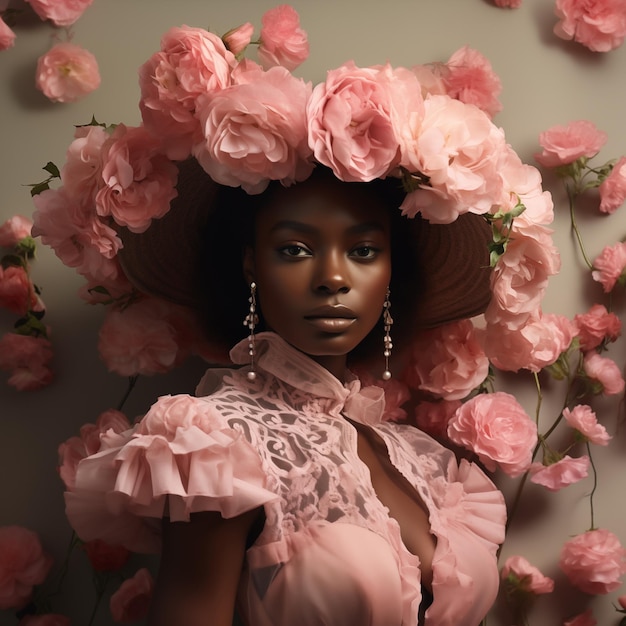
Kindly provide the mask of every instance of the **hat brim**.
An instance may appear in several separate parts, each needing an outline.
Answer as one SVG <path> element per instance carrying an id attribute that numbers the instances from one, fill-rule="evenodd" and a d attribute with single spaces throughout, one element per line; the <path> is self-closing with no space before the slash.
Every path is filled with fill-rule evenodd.
<path id="1" fill-rule="evenodd" d="M 133 285 L 143 292 L 192 308 L 201 308 L 202 299 L 197 270 L 205 243 L 204 238 L 216 211 L 215 201 L 219 188 L 194 159 L 179 163 L 178 196 L 172 202 L 171 210 L 161 219 L 155 220 L 145 232 L 138 234 L 121 228 L 120 234 L 123 244 L 119 257 L 123 270 Z M 491 239 L 491 230 L 482 215 L 464 214 L 451 224 L 432 224 L 417 216 L 411 219 L 412 256 L 417 266 L 419 277 L 416 309 L 411 317 L 416 328 L 427 328 L 474 316 L 484 312 L 491 298 L 488 244 Z M 221 271 L 216 263 L 214 271 Z"/>

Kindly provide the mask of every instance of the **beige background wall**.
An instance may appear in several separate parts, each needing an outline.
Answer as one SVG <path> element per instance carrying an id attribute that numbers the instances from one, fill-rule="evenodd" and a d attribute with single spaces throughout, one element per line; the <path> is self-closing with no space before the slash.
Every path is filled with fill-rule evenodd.
<path id="1" fill-rule="evenodd" d="M 626 46 L 607 54 L 592 53 L 578 45 L 561 41 L 551 33 L 555 21 L 552 0 L 526 0 L 519 10 L 498 9 L 486 0 L 293 0 L 311 42 L 311 57 L 297 72 L 317 83 L 328 69 L 352 58 L 361 65 L 386 62 L 405 65 L 445 59 L 465 43 L 487 55 L 502 80 L 504 109 L 495 120 L 505 129 L 509 141 L 526 161 L 532 162 L 540 130 L 577 119 L 588 119 L 610 134 L 602 155 L 606 159 L 626 154 L 626 126 L 624 120 L 626 93 Z M 0 53 L 0 223 L 15 213 L 32 214 L 27 184 L 43 179 L 41 168 L 49 159 L 60 165 L 75 124 L 87 123 L 94 114 L 99 121 L 138 123 L 136 68 L 158 47 L 160 35 L 173 25 L 203 26 L 220 33 L 247 20 L 259 25 L 262 13 L 275 4 L 269 0 L 230 0 L 226 2 L 190 0 L 96 0 L 74 27 L 74 41 L 94 52 L 99 62 L 103 81 L 100 89 L 76 105 L 51 104 L 32 86 L 37 57 L 49 48 L 57 31 L 35 18 L 19 23 L 15 48 Z M 36 393 L 16 393 L 0 381 L 0 525 L 21 524 L 37 530 L 57 560 L 61 561 L 70 532 L 63 517 L 62 488 L 55 471 L 57 445 L 118 401 L 124 392 L 125 381 L 106 372 L 96 353 L 96 335 L 103 311 L 85 306 L 75 293 L 82 281 L 46 249 L 40 248 L 34 271 L 35 281 L 43 287 L 55 349 L 56 383 Z M 617 616 L 610 604 L 625 588 L 607 597 L 592 598 L 570 591 L 556 568 L 559 547 L 569 536 L 587 529 L 589 480 L 553 496 L 531 488 L 521 506 L 528 519 L 515 525 L 503 556 L 520 552 L 558 581 L 562 594 L 540 599 L 531 622 L 534 626 L 561 624 L 564 618 L 591 605 L 601 625 L 617 624 Z M 615 532 L 626 546 L 626 437 L 623 426 L 617 431 L 618 402 L 602 403 L 601 418 L 615 438 L 610 447 L 595 454 L 601 482 L 596 499 L 596 523 Z M 555 238 L 562 252 L 564 271 L 551 282 L 544 310 L 570 315 L 587 310 L 598 294 L 573 251 L 564 196 L 556 180 L 548 176 L 545 183 L 554 194 L 557 214 Z M 580 221 L 592 259 L 606 245 L 626 236 L 626 205 L 612 217 L 596 217 L 592 202 L 580 211 Z M 157 394 L 192 389 L 201 367 L 196 362 L 165 378 L 142 379 L 127 409 L 130 416 L 141 413 Z M 91 584 L 77 554 L 57 610 L 69 614 L 75 626 L 83 626 L 92 601 Z M 530 381 L 508 376 L 505 383 L 517 393 L 529 411 L 535 411 Z M 548 390 L 547 407 L 560 404 L 559 388 L 555 384 Z M 624 342 L 614 346 L 612 353 L 623 367 Z M 0 312 L 0 332 L 8 331 L 12 318 Z M 495 611 L 489 626 L 509 623 Z M 17 623 L 0 610 L 0 626 Z M 515 483 L 503 480 L 503 489 L 510 491 Z M 97 624 L 109 623 L 104 610 Z"/>

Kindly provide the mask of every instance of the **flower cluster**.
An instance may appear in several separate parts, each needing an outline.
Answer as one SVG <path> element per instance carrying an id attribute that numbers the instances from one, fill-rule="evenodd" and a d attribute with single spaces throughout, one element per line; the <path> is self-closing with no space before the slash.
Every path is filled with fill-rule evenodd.
<path id="1" fill-rule="evenodd" d="M 11 331 L 0 337 L 0 370 L 9 372 L 8 384 L 20 391 L 38 389 L 49 384 L 53 377 L 50 367 L 52 356 L 52 347 L 48 337 L 48 329 L 43 322 L 45 307 L 40 297 L 38 288 L 32 281 L 30 275 L 30 265 L 35 253 L 35 242 L 31 235 L 32 221 L 22 216 L 14 216 L 0 226 L 0 249 L 7 251 L 0 259 L 0 308 L 7 310 L 18 317 Z"/>

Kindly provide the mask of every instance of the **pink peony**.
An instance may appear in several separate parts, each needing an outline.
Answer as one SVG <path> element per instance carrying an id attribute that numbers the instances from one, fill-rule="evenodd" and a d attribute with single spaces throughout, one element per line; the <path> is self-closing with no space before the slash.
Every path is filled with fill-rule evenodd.
<path id="1" fill-rule="evenodd" d="M 534 158 L 545 167 L 557 167 L 572 163 L 583 157 L 590 158 L 597 154 L 606 142 L 608 137 L 606 133 L 598 129 L 592 122 L 583 120 L 569 122 L 566 126 L 556 125 L 539 134 L 539 142 L 544 151 L 540 153 L 535 153 Z"/>
<path id="2" fill-rule="evenodd" d="M 171 320 L 171 307 L 168 303 L 150 298 L 146 298 L 122 310 L 113 308 L 108 311 L 99 333 L 98 350 L 108 369 L 123 376 L 148 375 L 167 372 L 180 363 L 187 355 L 180 348 L 177 331 Z"/>
<path id="3" fill-rule="evenodd" d="M 626 242 L 620 242 L 612 246 L 606 246 L 594 261 L 593 266 L 592 276 L 594 280 L 602 284 L 604 292 L 608 293 L 612 291 L 616 283 L 624 284 L 626 277 Z"/>
<path id="4" fill-rule="evenodd" d="M 621 321 L 619 317 L 612 312 L 608 312 L 605 306 L 601 304 L 594 304 L 587 313 L 575 315 L 574 322 L 578 329 L 577 336 L 579 340 L 581 350 L 586 351 L 592 350 L 601 344 L 605 340 L 612 342 L 616 340 L 621 334 Z"/>
<path id="5" fill-rule="evenodd" d="M 477 338 L 474 326 L 470 320 L 463 320 L 420 333 L 412 346 L 411 359 L 404 376 L 406 382 L 412 387 L 449 400 L 462 399 L 483 382 L 487 376 L 489 368 L 489 362 Z"/>
<path id="6" fill-rule="evenodd" d="M 139 70 L 139 81 L 141 93 L 140 108 L 144 125 L 154 134 L 162 138 L 167 155 L 172 159 L 183 160 L 191 154 L 193 145 L 202 141 L 202 130 L 196 113 L 197 99 L 204 94 L 214 94 L 232 84 L 231 73 L 236 64 L 235 55 L 225 47 L 224 43 L 218 36 L 203 29 L 186 26 L 169 29 L 162 38 L 160 52 L 154 54 Z"/>
<path id="7" fill-rule="evenodd" d="M 5 221 L 0 227 L 0 247 L 4 247 L 11 248 L 15 246 L 23 239 L 31 235 L 32 226 L 32 222 L 30 219 L 20 215 L 16 215 Z"/>
<path id="8" fill-rule="evenodd" d="M 47 189 L 33 198 L 36 209 L 34 216 L 33 236 L 40 236 L 43 243 L 50 246 L 65 265 L 75 268 L 80 274 L 91 277 L 95 282 L 100 282 L 117 279 L 121 270 L 114 258 L 122 243 L 115 230 L 107 225 L 94 214 L 93 209 L 84 207 L 79 198 L 70 197 L 64 187 L 57 189 Z"/>
<path id="9" fill-rule="evenodd" d="M 262 18 L 262 24 L 258 54 L 261 63 L 265 69 L 275 66 L 282 66 L 291 71 L 297 67 L 307 59 L 309 54 L 309 46 L 306 32 L 300 28 L 299 16 L 295 9 L 289 5 L 280 5 L 265 12 Z"/>
<path id="10" fill-rule="evenodd" d="M 215 181 L 228 186 L 241 186 L 249 193 L 259 193 L 265 189 L 270 180 L 280 180 L 286 185 L 306 179 L 312 171 L 311 152 L 307 144 L 306 131 L 306 104 L 311 91 L 311 85 L 295 77 L 282 67 L 275 67 L 265 72 L 255 69 L 238 74 L 239 83 L 212 96 L 201 98 L 198 102 L 198 112 L 206 140 L 195 147 L 194 154 L 202 166 Z"/>
<path id="11" fill-rule="evenodd" d="M 527 324 L 519 330 L 522 337 L 527 341 L 530 348 L 528 359 L 523 368 L 537 372 L 554 363 L 569 347 L 577 332 L 577 328 L 569 319 L 564 316 L 553 314 L 542 314 L 540 318 Z"/>
<path id="12" fill-rule="evenodd" d="M 622 594 L 624 595 L 620 595 L 617 599 L 618 603 L 623 610 L 626 610 L 626 594 Z"/>
<path id="13" fill-rule="evenodd" d="M 501 576 L 503 580 L 508 580 L 516 589 L 535 594 L 542 594 L 551 593 L 554 588 L 554 581 L 550 578 L 543 575 L 537 568 L 533 566 L 522 556 L 510 556 L 505 562 L 501 572 Z"/>
<path id="14" fill-rule="evenodd" d="M 518 8 L 522 5 L 522 0 L 494 0 L 494 4 L 498 7 L 503 8 Z"/>
<path id="15" fill-rule="evenodd" d="M 600 202 L 599 210 L 604 213 L 612 214 L 623 204 L 626 199 L 626 157 L 621 157 L 614 166 L 609 175 L 599 186 Z"/>
<path id="16" fill-rule="evenodd" d="M 420 429 L 434 437 L 440 440 L 448 440 L 447 430 L 449 421 L 461 405 L 461 401 L 457 400 L 453 401 L 440 400 L 435 402 L 429 401 L 421 401 L 416 405 L 414 413 L 414 423 Z"/>
<path id="17" fill-rule="evenodd" d="M 541 485 L 550 491 L 555 492 L 565 487 L 575 483 L 587 477 L 590 461 L 589 457 L 585 455 L 578 458 L 573 458 L 567 455 L 561 459 L 548 465 L 540 463 L 532 463 L 530 467 L 530 478 L 531 482 Z"/>
<path id="18" fill-rule="evenodd" d="M 14 45 L 15 38 L 16 36 L 14 32 L 6 23 L 2 18 L 0 14 L 0 51 L 6 50 Z"/>
<path id="19" fill-rule="evenodd" d="M 533 449 L 537 442 L 537 427 L 514 397 L 504 392 L 496 392 L 487 394 L 480 394 L 463 404 L 457 411 L 448 424 L 448 436 L 453 442 L 473 451 L 489 470 L 494 471 L 498 465 L 507 475 L 515 477 L 527 470 L 531 463 Z"/>
<path id="20" fill-rule="evenodd" d="M 506 155 L 506 145 L 504 133 L 494 125 L 486 114 L 477 107 L 446 96 L 436 95 L 425 98 L 424 106 L 424 118 L 415 139 L 414 150 L 400 164 L 410 172 L 417 172 L 428 178 L 428 183 L 418 182 L 418 188 L 407 195 L 401 207 L 404 214 L 413 217 L 418 211 L 429 221 L 435 223 L 448 223 L 455 220 L 459 214 L 469 212 L 482 214 L 491 211 L 494 205 L 500 205 L 503 194 L 503 181 L 499 174 L 501 164 Z"/>
<path id="21" fill-rule="evenodd" d="M 47 614 L 27 615 L 22 618 L 18 624 L 18 626 L 70 626 L 71 623 L 68 617 L 59 614 L 45 613 Z"/>
<path id="22" fill-rule="evenodd" d="M 143 127 L 130 127 L 120 124 L 116 128 L 109 142 L 103 148 L 103 159 L 102 178 L 105 184 L 96 194 L 96 210 L 99 216 L 112 216 L 117 224 L 128 227 L 132 232 L 139 233 L 144 232 L 149 226 L 152 219 L 160 218 L 169 211 L 171 200 L 176 197 L 177 167 L 160 150 L 160 142 Z"/>
<path id="23" fill-rule="evenodd" d="M 44 582 L 52 566 L 52 559 L 44 552 L 38 536 L 35 532 L 19 526 L 5 526 L 0 528 L 0 609 L 22 608 L 31 598 L 33 587 Z"/>
<path id="24" fill-rule="evenodd" d="M 597 621 L 593 617 L 591 609 L 587 609 L 587 610 L 583 612 L 564 622 L 562 626 L 597 626 Z"/>
<path id="25" fill-rule="evenodd" d="M 41 19 L 44 20 L 49 19 L 57 26 L 69 26 L 78 20 L 86 9 L 94 0 L 26 0 Z"/>
<path id="26" fill-rule="evenodd" d="M 51 342 L 45 338 L 11 333 L 6 333 L 0 340 L 0 370 L 9 371 L 10 375 L 8 383 L 19 391 L 34 390 L 47 386 L 54 378 L 49 366 L 52 356 Z"/>
<path id="27" fill-rule="evenodd" d="M 110 602 L 110 608 L 112 616 L 115 622 L 122 623 L 130 623 L 137 622 L 143 619 L 147 616 L 154 587 L 154 582 L 150 573 L 145 567 L 137 571 L 132 578 L 125 580 L 118 589 L 111 597 Z"/>
<path id="28" fill-rule="evenodd" d="M 93 54 L 81 47 L 67 42 L 63 42 L 56 45 L 38 59 L 36 74 L 36 86 L 46 97 L 55 102 L 68 103 L 75 102 L 99 87 L 101 79 L 97 62 Z"/>
<path id="29" fill-rule="evenodd" d="M 249 21 L 231 30 L 222 36 L 222 40 L 226 48 L 236 56 L 244 52 L 247 47 L 250 43 L 254 30 L 254 27 Z"/>
<path id="30" fill-rule="evenodd" d="M 563 411 L 563 416 L 570 426 L 575 429 L 587 440 L 597 445 L 607 446 L 611 438 L 604 426 L 598 423 L 595 412 L 587 405 L 578 405 L 571 409 L 565 408 Z"/>
<path id="31" fill-rule="evenodd" d="M 423 115 L 423 104 L 420 86 L 414 73 L 404 69 L 394 69 L 387 65 L 365 68 L 358 67 L 351 61 L 329 72 L 325 81 L 314 88 L 307 110 L 308 120 L 308 141 L 314 152 L 316 160 L 331 168 L 337 177 L 348 182 L 364 182 L 385 176 L 400 162 L 401 134 L 405 133 L 410 136 L 402 139 L 408 145 L 412 142 L 409 129 L 400 128 L 402 124 L 414 119 L 419 122 Z"/>
<path id="32" fill-rule="evenodd" d="M 85 543 L 81 547 L 86 553 L 92 567 L 96 571 L 117 571 L 123 567 L 128 560 L 130 554 L 129 550 L 121 546 L 112 545 L 100 540 L 96 539 Z"/>
<path id="33" fill-rule="evenodd" d="M 607 52 L 620 46 L 626 36 L 626 0 L 556 0 L 555 13 L 560 20 L 554 27 L 554 33 L 559 37 L 566 40 L 573 40 L 596 52 Z"/>
<path id="34" fill-rule="evenodd" d="M 5 308 L 18 315 L 24 315 L 30 310 L 37 306 L 37 298 L 32 284 L 27 272 L 23 267 L 10 265 L 4 269 L 0 264 L 0 307 Z"/>
<path id="35" fill-rule="evenodd" d="M 473 104 L 483 111 L 491 118 L 503 108 L 498 98 L 502 89 L 501 82 L 487 58 L 478 51 L 473 49 L 468 46 L 464 46 L 453 54 L 446 63 L 448 72 L 443 75 L 448 95 L 465 103 Z"/>
<path id="36" fill-rule="evenodd" d="M 65 484 L 67 490 L 73 490 L 75 486 L 75 480 L 77 467 L 81 460 L 98 452 L 101 446 L 101 436 L 109 431 L 120 433 L 131 428 L 130 423 L 123 413 L 112 409 L 102 413 L 97 419 L 95 424 L 88 423 L 80 427 L 80 436 L 73 436 L 60 445 L 58 449 L 59 461 L 58 473 Z"/>
<path id="37" fill-rule="evenodd" d="M 619 369 L 615 361 L 607 357 L 603 357 L 599 354 L 595 352 L 590 352 L 584 356 L 583 363 L 583 368 L 585 375 L 595 383 L 599 384 L 602 387 L 600 393 L 607 395 L 615 395 L 620 393 L 624 390 L 625 382 Z"/>
<path id="38" fill-rule="evenodd" d="M 621 584 L 620 578 L 626 571 L 626 551 L 621 545 L 618 538 L 612 533 L 604 529 L 597 529 L 588 531 L 575 537 L 564 544 L 561 554 L 559 563 L 560 567 L 573 585 L 585 593 L 594 594 L 606 594 L 619 588 Z"/>

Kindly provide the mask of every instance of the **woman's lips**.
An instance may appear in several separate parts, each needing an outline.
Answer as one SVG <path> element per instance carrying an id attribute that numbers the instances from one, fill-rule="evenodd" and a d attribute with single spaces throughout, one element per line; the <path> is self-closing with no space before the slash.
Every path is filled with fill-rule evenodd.
<path id="1" fill-rule="evenodd" d="M 311 311 L 305 316 L 305 320 L 318 329 L 325 332 L 336 333 L 342 332 L 351 326 L 356 320 L 356 314 L 350 309 L 342 305 L 326 305 L 315 309 Z"/>

